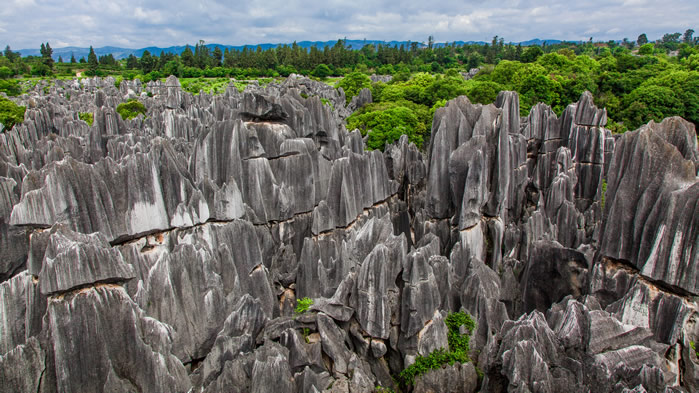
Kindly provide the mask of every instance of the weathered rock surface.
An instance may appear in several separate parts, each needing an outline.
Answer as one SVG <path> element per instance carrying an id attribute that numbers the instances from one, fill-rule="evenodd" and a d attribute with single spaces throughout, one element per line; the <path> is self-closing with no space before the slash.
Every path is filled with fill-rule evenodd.
<path id="1" fill-rule="evenodd" d="M 631 263 L 646 277 L 680 288 L 694 294 L 699 293 L 699 284 L 697 271 L 699 228 L 699 183 L 697 179 L 697 145 L 696 132 L 690 124 L 679 118 L 670 118 L 658 124 L 652 122 L 636 131 L 624 134 L 619 140 L 610 169 L 606 196 L 610 202 L 605 207 L 606 218 L 600 246 L 604 255 Z M 633 223 L 645 223 L 639 227 Z"/>
<path id="2" fill-rule="evenodd" d="M 337 392 L 371 392 L 378 386 L 413 392 L 676 392 L 699 390 L 699 360 L 690 343 L 699 342 L 698 305 L 699 151 L 694 127 L 680 118 L 671 118 L 616 137 L 604 128 L 608 117 L 587 92 L 558 116 L 544 104 L 535 105 L 527 117 L 520 117 L 518 94 L 503 91 L 493 105 L 475 105 L 460 96 L 435 112 L 430 143 L 423 152 L 404 137 L 382 151 L 366 151 L 359 131 L 347 132 L 343 120 L 372 97 L 365 89 L 347 105 L 344 92 L 294 74 L 281 84 L 251 84 L 241 93 L 232 85 L 219 95 L 185 93 L 174 76 L 163 82 L 122 81 L 117 90 L 111 77 L 38 84 L 36 90 L 16 99 L 28 107 L 24 123 L 0 134 L 0 391 Z M 393 379 L 416 358 L 448 346 L 447 314 L 461 310 L 468 312 L 476 324 L 470 340 L 470 363 L 449 365 L 423 374 L 410 389 Z M 114 111 L 118 103 L 136 97 L 148 108 L 147 116 L 125 121 Z M 296 312 L 297 300 L 308 296 L 313 302 L 306 312 Z M 95 114 L 92 127 L 78 119 L 79 111 Z"/>

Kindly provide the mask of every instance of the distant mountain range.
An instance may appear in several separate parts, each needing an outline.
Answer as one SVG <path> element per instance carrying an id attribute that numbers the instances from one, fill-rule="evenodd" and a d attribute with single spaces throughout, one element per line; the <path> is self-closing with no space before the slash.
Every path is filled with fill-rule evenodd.
<path id="1" fill-rule="evenodd" d="M 111 53 L 117 60 L 125 58 L 132 54 L 139 58 L 147 50 L 152 54 L 160 55 L 160 52 L 180 54 L 185 50 L 186 46 L 154 47 L 148 47 L 137 49 L 124 48 L 111 46 L 93 48 L 97 56 L 107 55 Z M 88 58 L 89 48 L 75 47 L 52 48 L 54 60 L 60 57 L 65 61 L 69 61 L 72 54 L 78 60 L 82 57 Z M 354 40 L 353 40 L 346 40 L 346 47 L 353 49 L 360 49 L 365 45 L 372 44 L 376 46 L 379 45 L 398 46 L 402 45 L 409 46 L 411 41 Z M 249 49 L 256 49 L 258 45 L 263 49 L 267 49 L 286 44 L 279 44 L 266 43 L 257 45 L 245 45 L 237 46 L 217 44 L 206 44 L 206 47 L 212 50 L 216 47 L 232 50 L 241 50 L 246 47 Z M 308 49 L 314 46 L 320 48 L 336 45 L 337 40 L 331 41 L 302 41 L 297 43 L 300 47 Z M 538 38 L 513 44 L 527 46 L 549 44 L 554 44 L 562 42 L 561 40 L 546 39 L 542 40 Z M 17 51 L 23 56 L 40 56 L 40 51 L 37 47 L 36 49 L 21 49 Z M 487 43 L 483 41 L 455 41 L 457 45 L 470 44 L 476 44 L 483 45 Z M 435 47 L 441 47 L 447 43 L 435 43 Z M 423 48 L 427 46 L 423 43 L 418 43 L 419 48 Z M 193 49 L 195 45 L 189 45 Z M 285 45 L 292 45 L 289 42 Z"/>

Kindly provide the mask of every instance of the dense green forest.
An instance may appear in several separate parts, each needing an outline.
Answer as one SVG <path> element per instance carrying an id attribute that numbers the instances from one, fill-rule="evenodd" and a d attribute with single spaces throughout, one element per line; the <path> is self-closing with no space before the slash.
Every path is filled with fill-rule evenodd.
<path id="1" fill-rule="evenodd" d="M 340 79 L 334 86 L 344 88 L 348 101 L 364 87 L 371 89 L 375 102 L 365 106 L 348 118 L 348 128 L 359 128 L 364 133 L 372 129 L 368 141 L 369 148 L 379 148 L 405 134 L 418 145 L 428 138 L 434 111 L 448 100 L 466 94 L 472 102 L 491 103 L 501 90 L 515 90 L 520 94 L 522 116 L 537 102 L 544 102 L 560 114 L 568 104 L 577 100 L 583 91 L 588 90 L 594 95 L 596 104 L 608 108 L 610 121 L 609 128 L 616 132 L 634 129 L 652 119 L 659 120 L 668 116 L 679 115 L 699 125 L 699 42 L 691 29 L 682 34 L 673 32 L 651 43 L 643 33 L 635 41 L 583 42 L 563 42 L 559 44 L 525 47 L 506 43 L 496 35 L 490 44 L 478 45 L 434 44 L 431 36 L 423 49 L 416 43 L 394 47 L 366 45 L 360 50 L 348 49 L 342 39 L 332 46 L 307 50 L 294 44 L 263 50 L 221 51 L 219 47 L 211 50 L 201 41 L 192 48 L 188 46 L 181 55 L 144 53 L 140 59 L 133 56 L 118 61 L 111 55 L 97 57 L 92 49 L 87 59 L 53 59 L 50 43 L 42 44 L 40 57 L 22 57 L 8 46 L 0 57 L 0 90 L 11 96 L 21 94 L 21 77 L 73 77 L 80 71 L 83 76 L 112 75 L 125 79 L 157 80 L 172 75 L 187 79 L 182 87 L 195 93 L 204 88 L 206 78 L 216 78 L 208 91 L 221 92 L 230 79 L 275 78 L 298 73 L 331 83 L 328 78 Z M 368 74 L 393 75 L 389 83 L 372 83 Z M 461 73 L 479 67 L 477 75 L 468 81 Z"/>

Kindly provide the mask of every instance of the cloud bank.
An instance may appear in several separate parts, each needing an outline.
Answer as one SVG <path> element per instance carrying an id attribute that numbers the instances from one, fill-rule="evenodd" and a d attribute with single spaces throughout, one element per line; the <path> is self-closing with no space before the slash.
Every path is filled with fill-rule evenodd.
<path id="1" fill-rule="evenodd" d="M 344 1 L 255 0 L 234 3 L 218 0 L 122 0 L 116 3 L 97 0 L 4 0 L 8 3 L 0 8 L 0 45 L 10 45 L 14 49 L 38 47 L 41 42 L 50 42 L 52 47 L 75 46 L 116 46 L 133 48 L 193 44 L 201 39 L 207 42 L 233 45 L 288 42 L 307 40 L 362 39 L 426 41 L 431 34 L 437 42 L 461 40 L 488 41 L 495 35 L 514 42 L 537 38 L 580 40 L 635 39 L 641 33 L 646 33 L 651 40 L 670 32 L 683 32 L 688 28 L 699 30 L 699 2 L 686 0 L 671 0 L 660 2 L 652 0 L 597 0 L 574 3 L 560 0 L 546 2 L 527 0 L 482 1 L 478 0 L 428 2 L 411 0 L 402 2 L 357 0 L 351 3 Z"/>

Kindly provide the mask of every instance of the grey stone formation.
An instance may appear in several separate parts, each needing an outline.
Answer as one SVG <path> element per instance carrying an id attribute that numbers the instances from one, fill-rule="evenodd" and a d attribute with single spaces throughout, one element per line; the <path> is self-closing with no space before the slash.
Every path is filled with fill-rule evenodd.
<path id="1" fill-rule="evenodd" d="M 690 392 L 699 390 L 698 327 L 699 263 L 699 153 L 694 125 L 675 117 L 617 136 L 606 129 L 607 111 L 597 108 L 588 92 L 558 115 L 542 103 L 521 118 L 517 93 L 503 91 L 492 105 L 473 104 L 465 97 L 457 97 L 435 112 L 429 144 L 421 151 L 405 137 L 381 151 L 366 151 L 360 132 L 346 129 L 344 119 L 373 98 L 366 88 L 348 104 L 342 91 L 294 74 L 281 83 L 251 84 L 241 93 L 231 84 L 222 95 L 187 94 L 175 77 L 153 82 L 124 81 L 116 88 L 112 77 L 42 83 L 15 101 L 28 107 L 24 123 L 0 133 L 0 392 L 372 392 L 378 387 L 406 392 Z M 396 376 L 420 357 L 449 346 L 448 314 L 458 311 L 470 313 L 475 325 L 470 340 L 470 362 L 447 365 L 419 376 L 407 387 Z M 139 99 L 147 109 L 147 115 L 123 121 L 115 107 L 128 99 Z M 307 311 L 295 310 L 301 298 L 313 299 Z M 92 126 L 79 119 L 79 112 L 94 113 Z"/>

